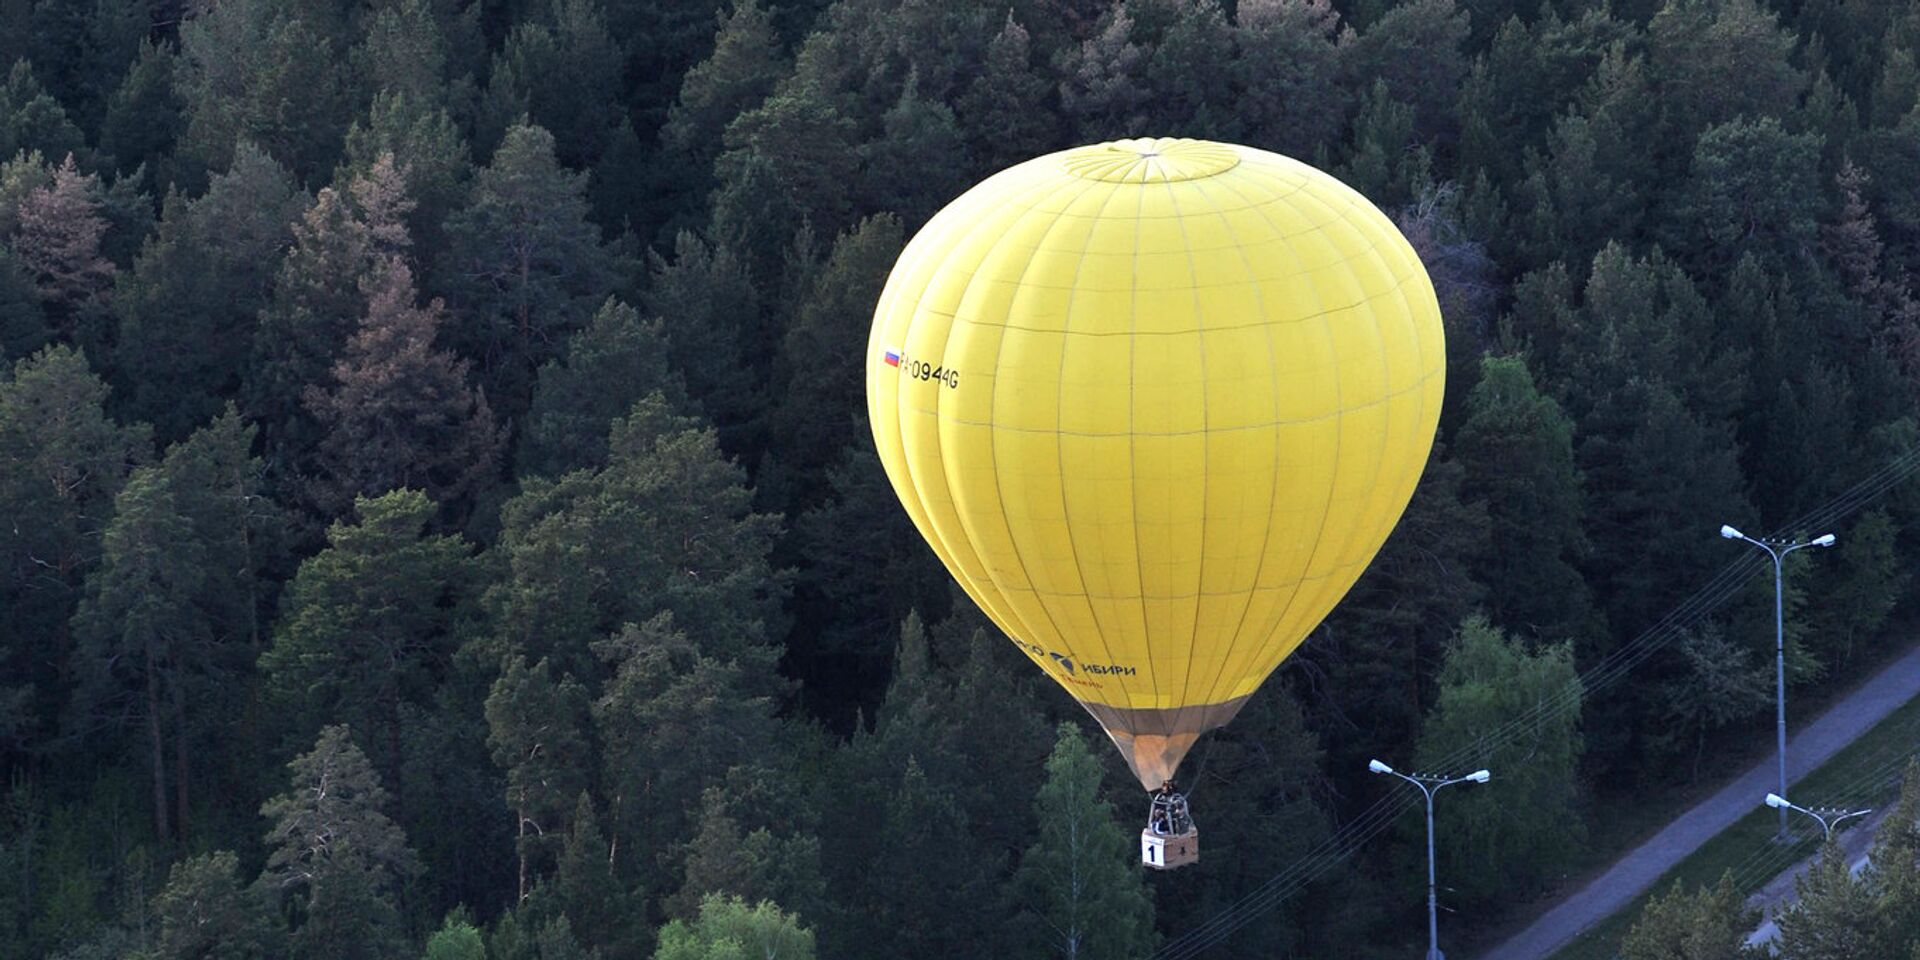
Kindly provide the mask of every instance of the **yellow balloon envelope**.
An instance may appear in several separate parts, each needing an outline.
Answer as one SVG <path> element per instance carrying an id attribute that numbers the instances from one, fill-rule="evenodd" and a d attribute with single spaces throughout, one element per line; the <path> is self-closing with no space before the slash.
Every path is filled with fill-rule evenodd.
<path id="1" fill-rule="evenodd" d="M 888 476 L 913 521 L 964 589 L 1018 646 L 1100 720 L 1146 788 L 1168 780 L 1200 733 L 1225 723 L 1351 587 L 1399 518 L 1426 464 L 1445 386 L 1443 330 L 1433 288 L 1412 247 L 1377 207 L 1329 175 L 1281 155 L 1241 146 L 1183 139 L 1134 139 L 1082 147 L 1023 162 L 980 183 L 937 214 L 904 249 L 876 308 L 866 371 L 871 428 Z"/>

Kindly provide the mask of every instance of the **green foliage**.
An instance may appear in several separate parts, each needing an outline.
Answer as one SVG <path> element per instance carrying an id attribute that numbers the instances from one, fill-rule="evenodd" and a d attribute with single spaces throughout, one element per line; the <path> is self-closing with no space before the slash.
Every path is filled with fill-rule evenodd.
<path id="1" fill-rule="evenodd" d="M 275 940 L 270 911 L 263 888 L 243 886 L 238 877 L 238 858 L 230 851 L 220 851 L 183 860 L 173 864 L 165 887 L 153 898 L 153 912 L 159 925 L 156 960 L 255 960 L 271 956 Z"/>
<path id="2" fill-rule="evenodd" d="M 27 59 L 20 59 L 10 63 L 4 84 L 0 84 L 0 161 L 11 160 L 17 154 L 37 152 L 51 157 L 62 157 L 85 150 L 85 137 L 72 122 L 58 100 L 44 89 Z"/>
<path id="3" fill-rule="evenodd" d="M 673 408 L 683 408 L 687 401 L 679 369 L 671 365 L 663 323 L 657 319 L 643 320 L 635 309 L 611 297 L 595 314 L 587 327 L 570 339 L 565 361 L 553 360 L 540 367 L 516 468 L 522 475 L 556 477 L 577 469 L 603 467 L 607 459 L 607 439 L 612 423 L 646 397 L 659 392 Z"/>
<path id="4" fill-rule="evenodd" d="M 1680 635 L 1677 651 L 1684 662 L 1684 671 L 1664 681 L 1660 693 L 1668 726 L 1651 737 L 1658 750 L 1679 752 L 1691 747 L 1692 777 L 1697 780 L 1710 733 L 1751 717 L 1773 702 L 1773 670 L 1765 660 L 1755 656 L 1755 646 L 1730 642 L 1719 624 L 1710 623 L 1699 630 Z"/>
<path id="5" fill-rule="evenodd" d="M 1153 906 L 1136 862 L 1134 838 L 1116 822 L 1112 805 L 1100 796 L 1101 768 L 1075 725 L 1062 723 L 1046 767 L 1048 776 L 1034 803 L 1039 825 L 1034 842 L 1025 852 L 1016 878 L 1022 909 L 1016 920 L 1032 954 L 1065 956 L 1070 958 L 1145 955 L 1154 947 Z"/>
<path id="6" fill-rule="evenodd" d="M 739 898 L 714 895 L 702 902 L 698 919 L 692 922 L 672 921 L 662 929 L 660 943 L 653 960 L 742 960 L 749 957 L 767 960 L 813 960 L 815 950 L 813 933 L 769 901 L 750 907 Z"/>
<path id="7" fill-rule="evenodd" d="M 250 143 L 236 145 L 229 170 L 213 176 L 206 194 L 194 200 L 170 193 L 157 232 L 146 240 L 129 276 L 116 287 L 114 308 L 119 320 L 116 366 L 134 386 L 126 405 L 132 416 L 153 423 L 162 438 L 179 438 L 214 415 L 238 391 L 248 363 L 258 312 L 267 304 L 275 263 L 293 241 L 293 228 L 308 202 L 286 170 Z"/>
<path id="8" fill-rule="evenodd" d="M 98 562 L 102 532 L 130 469 L 147 459 L 148 440 L 144 428 L 120 426 L 105 416 L 108 387 L 89 370 L 85 356 L 70 347 L 51 347 L 14 364 L 10 378 L 0 382 L 0 502 L 6 509 L 5 527 L 10 533 L 0 554 L 0 605 L 5 607 L 9 624 L 5 675 L 34 688 L 33 720 L 15 720 L 34 729 L 59 706 L 54 697 L 74 641 L 66 627 L 84 578 Z"/>
<path id="9" fill-rule="evenodd" d="M 217 6 L 181 25 L 181 58 L 175 75 L 177 95 L 185 107 L 186 121 L 180 135 L 174 180 L 192 190 L 205 183 L 207 171 L 229 168 L 234 147 L 241 141 L 253 142 L 308 183 L 330 167 L 337 155 L 344 122 L 340 75 L 334 67 L 326 23 L 304 16 L 298 6 L 267 0 L 235 0 Z"/>
<path id="10" fill-rule="evenodd" d="M 486 960 L 487 956 L 484 941 L 479 930 L 468 921 L 449 916 L 441 928 L 428 939 L 425 951 L 425 960 Z"/>
<path id="11" fill-rule="evenodd" d="M 1767 955 L 1764 949 L 1746 946 L 1747 934 L 1758 924 L 1761 912 L 1747 907 L 1727 872 L 1714 887 L 1703 886 L 1689 895 L 1678 881 L 1666 895 L 1653 897 L 1620 946 L 1621 960 L 1754 960 Z"/>
<path id="12" fill-rule="evenodd" d="M 576 793 L 585 787 L 592 762 L 584 732 L 587 707 L 586 690 L 569 675 L 555 680 L 545 659 L 530 668 L 524 657 L 513 657 L 505 664 L 485 705 L 494 762 L 507 773 L 507 802 L 514 812 L 518 827 L 521 885 L 519 896 L 523 901 L 529 893 L 530 861 L 547 861 L 567 836 L 561 830 L 563 816 L 574 806 Z"/>
<path id="13" fill-rule="evenodd" d="M 612 257 L 601 245 L 598 230 L 586 219 L 585 178 L 559 165 L 553 135 L 538 126 L 517 124 L 508 129 L 489 165 L 476 173 L 468 205 L 450 218 L 448 258 L 441 270 L 460 294 L 471 315 L 455 343 L 465 354 L 478 359 L 484 383 L 508 416 L 523 411 L 533 375 L 539 366 L 559 353 L 559 341 L 581 326 L 611 291 Z"/>
<path id="14" fill-rule="evenodd" d="M 1825 844 L 1809 869 L 1795 880 L 1796 901 L 1779 915 L 1778 955 L 1793 960 L 1834 960 L 1871 955 L 1878 934 L 1874 900 L 1868 885 L 1850 872 L 1849 857 L 1831 838 Z"/>
<path id="15" fill-rule="evenodd" d="M 791 954 L 825 954 L 1050 955 L 1079 909 L 1080 955 L 1144 955 L 1155 935 L 1203 925 L 1328 837 L 1375 755 L 1440 756 L 1472 744 L 1665 615 L 1732 558 L 1715 525 L 1773 529 L 1913 449 L 1920 392 L 1920 15 L 1909 5 L 1738 0 L 1124 0 L 737 0 L 0 0 L 0 625 L 0 955 L 70 958 L 491 956 L 494 960 L 620 960 L 662 955 L 757 956 L 753 927 Z M 1263 693 L 1195 752 L 1207 865 L 1145 888 L 1097 784 L 1124 779 L 1085 747 L 1048 773 L 1049 728 L 1072 708 L 962 594 L 904 514 L 866 436 L 859 364 L 875 299 L 907 236 L 972 181 L 1050 150 L 1131 135 L 1207 136 L 1277 151 L 1334 171 L 1384 209 L 1428 270 L 1447 330 L 1440 437 L 1414 498 L 1368 571 Z M 1447 867 L 1473 925 L 1567 866 L 1583 805 L 1701 770 L 1768 699 L 1772 585 L 1764 575 L 1570 715 L 1484 761 L 1496 779 L 1443 800 Z M 1910 482 L 1836 523 L 1839 549 L 1796 554 L 1787 571 L 1791 681 L 1811 694 L 1850 680 L 1903 617 L 1920 497 Z M 1322 876 L 1228 938 L 1245 955 L 1369 956 L 1395 940 L 1411 855 Z M 1889 828 L 1861 880 L 1822 879 L 1795 941 L 1896 958 L 1914 954 L 1912 830 Z M 1726 958 L 1739 910 L 1715 889 L 1665 896 L 1643 924 L 1649 951 Z M 320 767 L 344 772 L 360 826 L 318 852 L 286 827 Z M 1074 903 L 1050 872 L 1079 849 L 1104 886 Z M 327 729 L 292 789 L 273 770 Z M 1091 823 L 1105 853 L 1064 841 L 1062 823 Z"/>
<path id="16" fill-rule="evenodd" d="M 1552 398 L 1539 393 L 1523 357 L 1488 357 L 1467 402 L 1464 420 L 1455 435 L 1453 452 L 1466 470 L 1465 486 L 1484 498 L 1489 522 L 1490 549 L 1476 572 L 1488 587 L 1487 606 L 1492 619 L 1514 631 L 1539 638 L 1576 638 L 1588 646 L 1600 632 L 1585 583 L 1576 566 L 1590 547 L 1582 529 L 1584 501 L 1580 475 L 1573 458 L 1573 425 Z"/>
<path id="17" fill-rule="evenodd" d="M 101 150 L 114 158 L 118 170 L 124 173 L 143 168 L 150 178 L 163 168 L 183 125 L 183 106 L 176 93 L 177 56 L 170 47 L 143 40 L 136 59 L 108 100 L 99 133 Z"/>
<path id="18" fill-rule="evenodd" d="M 1577 709 L 1555 712 L 1529 728 L 1513 742 L 1495 745 L 1479 735 L 1522 715 L 1547 698 L 1579 697 L 1580 689 L 1568 643 L 1535 646 L 1516 639 L 1477 617 L 1465 621 L 1436 678 L 1438 694 L 1419 739 L 1417 754 L 1422 769 L 1442 768 L 1454 775 L 1483 767 L 1493 772 L 1491 783 L 1457 788 L 1436 807 L 1439 866 L 1461 898 L 1484 902 L 1520 890 L 1539 889 L 1579 852 L 1584 839 L 1579 812 L 1582 799 L 1577 764 L 1583 745 Z"/>
<path id="19" fill-rule="evenodd" d="M 338 521 L 327 529 L 327 548 L 303 562 L 289 585 L 271 645 L 259 662 L 291 737 L 302 741 L 331 720 L 345 720 L 373 744 L 386 778 L 396 778 L 401 762 L 403 703 L 428 703 L 440 678 L 446 673 L 464 617 L 462 601 L 475 577 L 468 545 L 458 537 L 427 535 L 436 505 L 420 490 L 398 490 L 376 498 L 356 500 L 354 521 Z"/>

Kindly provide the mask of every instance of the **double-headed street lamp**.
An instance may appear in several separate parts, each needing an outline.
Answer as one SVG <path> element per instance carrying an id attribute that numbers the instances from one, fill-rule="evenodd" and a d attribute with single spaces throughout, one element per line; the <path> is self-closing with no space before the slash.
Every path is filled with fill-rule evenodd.
<path id="1" fill-rule="evenodd" d="M 1766 805 L 1780 810 L 1783 818 L 1787 809 L 1797 810 L 1818 820 L 1822 825 L 1826 839 L 1830 840 L 1836 826 L 1845 819 L 1862 816 L 1872 812 L 1871 808 L 1847 812 L 1837 808 L 1807 808 L 1794 804 L 1778 794 L 1768 793 L 1765 798 Z"/>
<path id="2" fill-rule="evenodd" d="M 1768 540 L 1749 537 L 1730 525 L 1723 525 L 1719 531 L 1724 538 L 1743 540 L 1767 552 L 1773 561 L 1776 584 L 1777 743 L 1778 749 L 1778 796 L 1784 796 L 1787 792 L 1784 639 L 1783 594 L 1783 560 L 1788 553 L 1810 546 L 1829 547 L 1835 543 L 1835 536 L 1829 533 L 1809 541 Z M 1786 807 L 1779 807 L 1779 840 L 1786 841 L 1788 833 Z"/>
<path id="3" fill-rule="evenodd" d="M 1378 774 L 1390 774 L 1411 783 L 1421 790 L 1426 800 L 1427 850 L 1428 856 L 1428 897 L 1430 945 L 1426 960 L 1444 960 L 1444 956 L 1437 944 L 1437 902 L 1435 881 L 1433 795 L 1440 787 L 1463 782 L 1487 783 L 1491 774 L 1484 768 L 1462 777 L 1452 778 L 1422 774 L 1409 775 L 1400 773 L 1381 761 L 1374 759 L 1369 762 L 1369 771 Z"/>

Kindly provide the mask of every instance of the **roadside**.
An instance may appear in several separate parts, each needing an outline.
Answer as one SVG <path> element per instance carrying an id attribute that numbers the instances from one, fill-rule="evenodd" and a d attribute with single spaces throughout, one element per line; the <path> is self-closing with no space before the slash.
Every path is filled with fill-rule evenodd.
<path id="1" fill-rule="evenodd" d="M 1773 759 L 1767 756 L 1708 798 L 1697 803 L 1579 889 L 1571 892 L 1514 936 L 1481 954 L 1482 960 L 1540 960 L 1633 903 L 1691 854 L 1747 816 L 1761 810 L 1760 799 L 1775 786 L 1776 770 Z M 1795 783 L 1920 694 L 1920 647 L 1915 647 L 1881 668 L 1853 691 L 1837 699 L 1817 718 L 1789 738 L 1789 781 Z"/>

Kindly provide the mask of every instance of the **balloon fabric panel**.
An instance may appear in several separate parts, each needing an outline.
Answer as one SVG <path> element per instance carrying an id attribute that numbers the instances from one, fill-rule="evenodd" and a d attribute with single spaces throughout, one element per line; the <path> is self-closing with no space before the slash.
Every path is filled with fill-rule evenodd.
<path id="1" fill-rule="evenodd" d="M 877 306 L 867 361 L 869 414 L 883 465 L 916 526 L 966 591 L 1023 652 L 1101 720 L 1148 788 L 1169 776 L 1198 733 L 1224 722 L 1344 595 L 1392 529 L 1421 474 L 1437 421 L 1445 365 L 1438 306 L 1418 258 L 1384 214 L 1332 177 L 1274 153 L 1197 140 L 1123 140 L 1040 157 L 991 177 L 938 213 L 904 250 Z"/>

